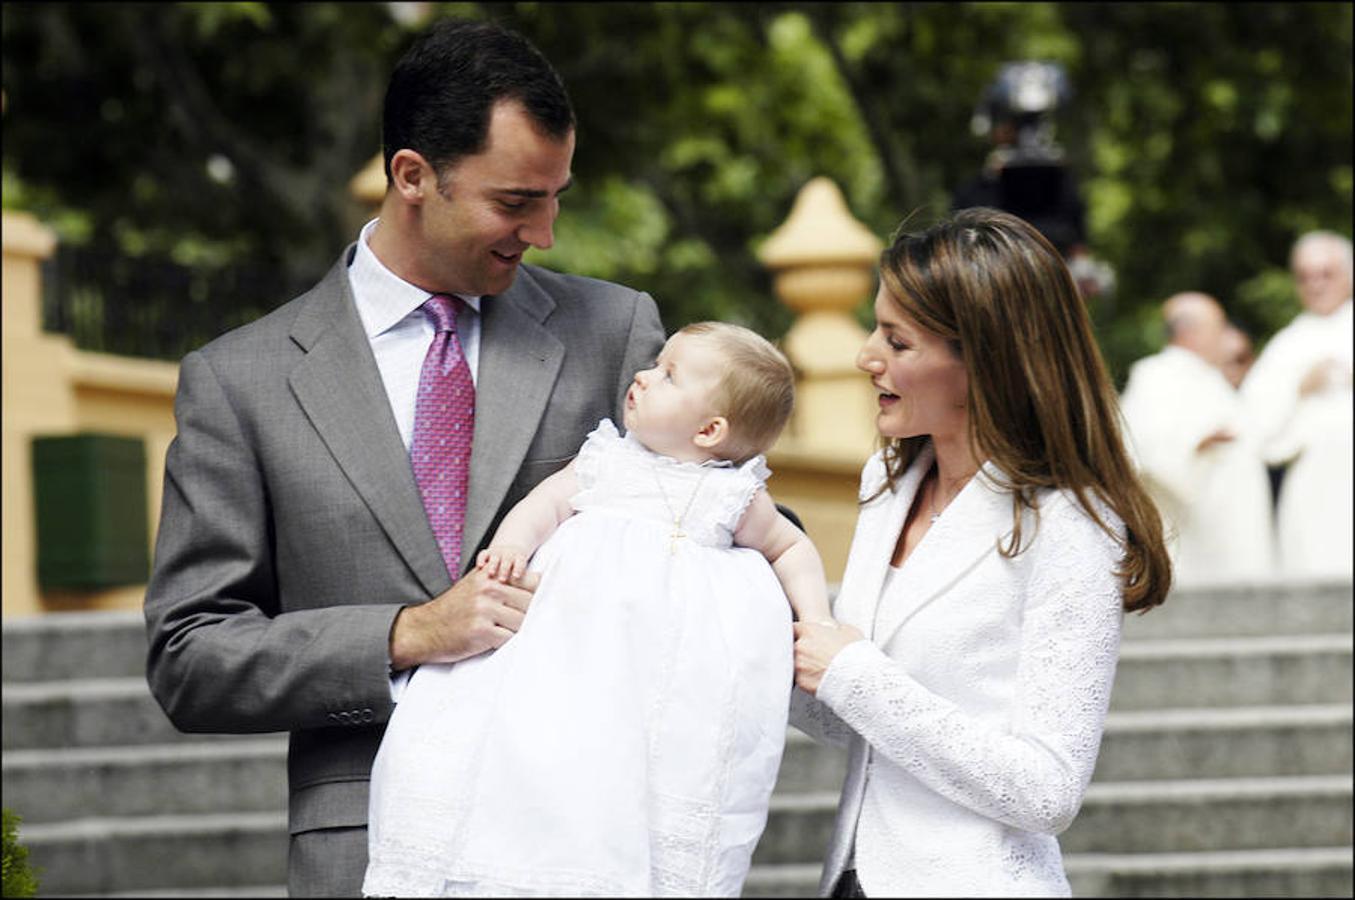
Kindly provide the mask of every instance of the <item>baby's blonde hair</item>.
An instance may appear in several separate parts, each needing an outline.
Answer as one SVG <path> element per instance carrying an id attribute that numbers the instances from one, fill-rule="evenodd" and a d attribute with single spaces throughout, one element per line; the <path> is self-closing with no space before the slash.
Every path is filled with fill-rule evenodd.
<path id="1" fill-rule="evenodd" d="M 750 329 L 729 323 L 708 321 L 694 323 L 680 329 L 679 333 L 708 341 L 726 357 L 726 365 L 713 394 L 717 414 L 727 418 L 730 436 L 715 450 L 719 456 L 739 464 L 769 449 L 788 421 L 794 405 L 794 372 L 785 355 L 767 340 Z"/>

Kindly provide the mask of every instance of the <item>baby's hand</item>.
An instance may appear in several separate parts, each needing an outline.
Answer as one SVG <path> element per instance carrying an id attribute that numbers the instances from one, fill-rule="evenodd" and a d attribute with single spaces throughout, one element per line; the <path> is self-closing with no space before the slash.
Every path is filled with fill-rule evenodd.
<path id="1" fill-rule="evenodd" d="M 504 545 L 488 547 L 477 556 L 477 568 L 483 570 L 488 577 L 506 583 L 520 578 L 525 572 L 527 564 L 527 556 L 520 548 Z"/>

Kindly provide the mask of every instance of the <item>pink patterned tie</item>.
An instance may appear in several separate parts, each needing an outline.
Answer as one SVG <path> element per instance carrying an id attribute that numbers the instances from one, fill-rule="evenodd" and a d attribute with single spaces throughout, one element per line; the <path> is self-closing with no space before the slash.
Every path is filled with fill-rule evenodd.
<path id="1" fill-rule="evenodd" d="M 413 470 L 427 514 L 449 574 L 454 581 L 459 575 L 474 422 L 475 386 L 456 333 L 456 318 L 463 305 L 461 299 L 445 295 L 435 295 L 421 307 L 435 328 L 435 335 L 425 358 L 419 382 L 415 411 L 415 422 L 410 452 Z"/>

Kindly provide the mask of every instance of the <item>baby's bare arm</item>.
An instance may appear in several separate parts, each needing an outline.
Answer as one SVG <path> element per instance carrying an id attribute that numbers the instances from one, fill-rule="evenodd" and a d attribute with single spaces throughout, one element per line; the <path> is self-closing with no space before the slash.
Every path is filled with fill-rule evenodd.
<path id="1" fill-rule="evenodd" d="M 521 576 L 531 556 L 573 511 L 570 500 L 578 490 L 574 462 L 542 481 L 507 514 L 496 531 L 488 548 L 477 556 L 477 566 L 485 570 L 489 576 L 505 582 Z"/>
<path id="2" fill-rule="evenodd" d="M 827 584 L 821 559 L 812 541 L 779 512 L 769 494 L 764 490 L 757 493 L 736 530 L 734 538 L 736 544 L 762 552 L 770 562 L 799 620 L 803 622 L 832 621 L 832 615 L 828 600 Z"/>

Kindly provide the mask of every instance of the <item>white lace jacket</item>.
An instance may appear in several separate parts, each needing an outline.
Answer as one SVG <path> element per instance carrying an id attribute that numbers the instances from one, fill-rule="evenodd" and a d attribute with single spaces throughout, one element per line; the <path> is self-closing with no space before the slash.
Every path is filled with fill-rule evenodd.
<path id="1" fill-rule="evenodd" d="M 831 663 L 815 699 L 795 690 L 791 721 L 820 740 L 847 745 L 850 762 L 820 891 L 826 897 L 854 849 L 857 874 L 866 896 L 1045 896 L 1070 894 L 1057 839 L 1077 814 L 1096 761 L 1117 662 L 1122 619 L 1118 545 L 1066 494 L 1050 491 L 1041 496 L 1038 529 L 1031 514 L 1023 524 L 1024 552 L 1008 560 L 996 548 L 1012 529 L 1012 501 L 988 477 L 998 473 L 990 464 L 964 488 L 914 550 L 883 597 L 882 589 L 892 550 L 918 485 L 934 456 L 928 447 L 890 493 L 862 507 L 835 612 L 838 619 L 861 629 L 870 638 L 847 646 Z M 863 469 L 862 497 L 870 496 L 884 479 L 879 453 Z M 1123 529 L 1112 513 L 1099 508 L 1109 525 Z"/>

